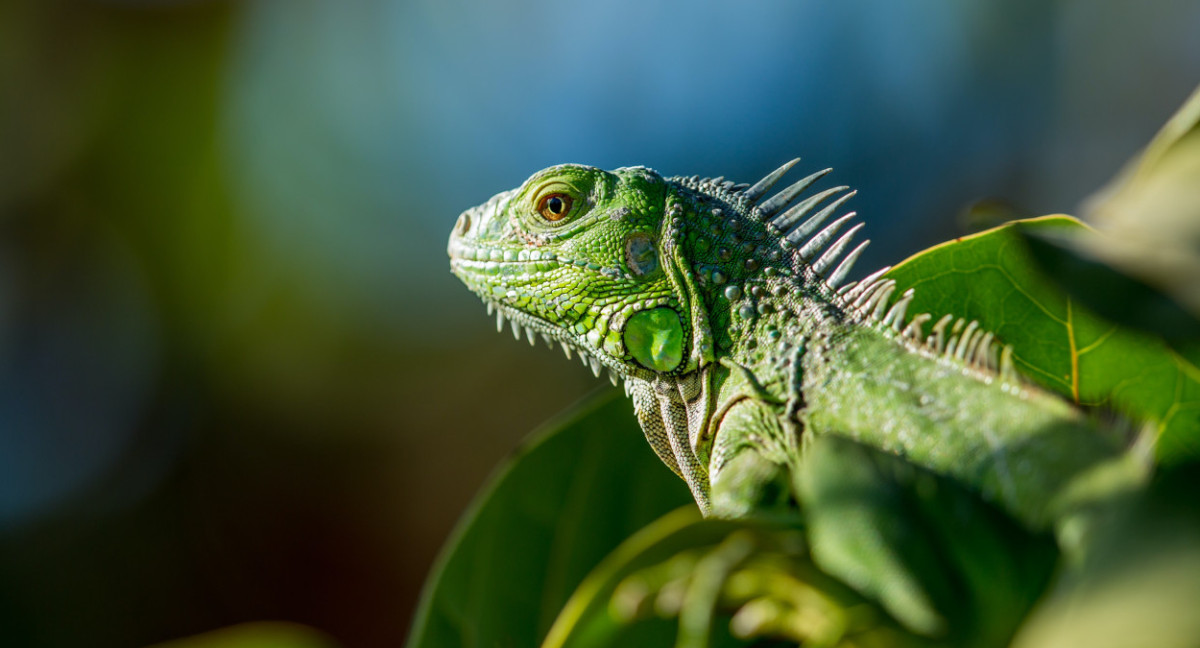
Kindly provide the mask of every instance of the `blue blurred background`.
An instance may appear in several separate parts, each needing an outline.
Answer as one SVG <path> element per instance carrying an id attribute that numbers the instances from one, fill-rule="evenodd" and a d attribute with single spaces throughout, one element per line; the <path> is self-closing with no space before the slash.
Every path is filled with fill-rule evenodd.
<path id="1" fill-rule="evenodd" d="M 979 200 L 1003 199 L 1000 214 L 1072 211 L 1146 142 L 1200 80 L 1200 4 L 1193 2 L 990 0 L 980 2 L 760 0 L 752 2 L 390 0 L 221 2 L 0 0 L 0 645 L 132 647 L 251 619 L 284 619 L 316 626 L 347 647 L 395 646 L 403 640 L 420 584 L 440 543 L 489 470 L 532 428 L 596 386 L 590 372 L 550 351 L 497 335 L 483 308 L 448 272 L 444 243 L 458 213 L 550 164 L 648 165 L 666 174 L 720 175 L 749 182 L 795 155 L 807 171 L 834 165 L 833 181 L 860 188 L 855 204 L 876 241 L 859 268 L 882 265 L 966 230 L 962 213 Z"/>

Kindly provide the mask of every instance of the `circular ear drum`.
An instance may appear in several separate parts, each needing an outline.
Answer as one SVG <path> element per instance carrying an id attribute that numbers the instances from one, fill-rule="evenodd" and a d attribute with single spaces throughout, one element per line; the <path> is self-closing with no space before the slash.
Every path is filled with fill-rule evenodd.
<path id="1" fill-rule="evenodd" d="M 625 243 L 625 257 L 628 268 L 635 276 L 643 276 L 653 273 L 659 266 L 656 246 L 652 238 L 647 234 L 638 232 L 627 236 Z"/>

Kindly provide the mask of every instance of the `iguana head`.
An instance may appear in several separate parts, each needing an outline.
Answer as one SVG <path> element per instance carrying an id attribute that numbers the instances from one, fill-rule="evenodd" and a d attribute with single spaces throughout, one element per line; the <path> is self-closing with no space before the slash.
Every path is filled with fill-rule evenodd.
<path id="1" fill-rule="evenodd" d="M 497 313 L 498 327 L 510 319 L 515 335 L 524 329 L 531 342 L 539 334 L 581 353 L 597 374 L 606 366 L 615 376 L 648 378 L 689 372 L 740 344 L 754 345 L 760 335 L 769 339 L 797 325 L 784 320 L 796 313 L 803 296 L 821 296 L 820 304 L 843 305 L 835 290 L 863 246 L 842 257 L 857 227 L 832 240 L 852 214 L 823 224 L 851 194 L 839 186 L 791 203 L 826 171 L 815 173 L 761 201 L 769 189 L 795 164 L 794 160 L 751 186 L 718 179 L 666 178 L 641 166 L 608 171 L 580 165 L 559 165 L 536 173 L 519 188 L 498 195 L 459 216 L 448 246 L 453 271 Z"/>
<path id="2" fill-rule="evenodd" d="M 672 260 L 662 252 L 662 231 L 668 188 L 663 178 L 649 169 L 634 167 L 609 172 L 581 165 L 560 165 L 538 172 L 517 189 L 497 195 L 483 205 L 468 210 L 459 217 L 449 243 L 452 271 L 497 312 L 498 327 L 507 317 L 516 333 L 523 328 L 532 340 L 537 333 L 581 353 L 597 373 L 603 365 L 622 377 L 645 372 L 669 372 L 681 369 L 690 350 L 692 328 L 688 316 L 688 298 L 672 280 Z"/>

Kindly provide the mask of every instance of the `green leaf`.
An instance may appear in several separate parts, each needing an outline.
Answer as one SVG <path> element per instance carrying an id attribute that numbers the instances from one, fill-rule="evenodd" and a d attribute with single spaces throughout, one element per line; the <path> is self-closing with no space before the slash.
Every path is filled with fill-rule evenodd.
<path id="1" fill-rule="evenodd" d="M 892 269 L 887 276 L 897 281 L 899 291 L 914 287 L 917 291 L 908 313 L 952 314 L 979 322 L 1013 348 L 1017 368 L 1033 381 L 1082 405 L 1109 405 L 1133 417 L 1156 422 L 1158 433 L 1157 455 L 1161 462 L 1172 463 L 1200 456 L 1200 369 L 1153 336 L 1125 329 L 1094 315 L 1066 296 L 1037 272 L 1018 230 L 1069 236 L 1085 226 L 1067 216 L 1048 216 L 1013 223 L 931 248 L 914 256 Z"/>
<path id="2" fill-rule="evenodd" d="M 534 646 L 539 644 L 565 602 L 588 572 L 625 538 L 666 512 L 693 501 L 685 485 L 651 452 L 633 415 L 631 404 L 614 389 L 582 402 L 561 419 L 544 427 L 502 467 L 478 496 L 445 547 L 426 585 L 407 645 L 411 648 L 478 646 Z"/>
<path id="3" fill-rule="evenodd" d="M 713 648 L 753 645 L 794 645 L 880 647 L 898 648 L 929 645 L 928 641 L 908 634 L 872 603 L 812 565 L 798 520 L 784 521 L 702 519 L 692 506 L 664 516 L 626 541 L 589 575 L 563 610 L 542 648 L 594 648 L 668 645 Z"/>
<path id="4" fill-rule="evenodd" d="M 1100 535 L 1081 565 L 1064 571 L 1055 587 L 1031 617 L 1013 645 L 1022 648 L 1048 648 L 1060 646 L 1087 646 L 1091 648 L 1115 648 L 1138 646 L 1181 648 L 1200 646 L 1200 615 L 1195 614 L 1200 601 L 1200 508 L 1196 504 L 1196 493 L 1200 491 L 1200 463 L 1181 464 L 1158 472 L 1147 490 L 1131 495 L 1125 505 L 1114 509 L 1107 525 L 1108 532 Z"/>
<path id="5" fill-rule="evenodd" d="M 1051 536 L 1032 533 L 956 481 L 921 469 L 894 455 L 833 435 L 814 435 L 808 439 L 797 475 L 797 487 L 815 563 L 828 573 L 854 586 L 856 590 L 874 599 L 910 629 L 962 648 L 1007 645 L 1018 625 L 1046 587 L 1058 555 Z"/>

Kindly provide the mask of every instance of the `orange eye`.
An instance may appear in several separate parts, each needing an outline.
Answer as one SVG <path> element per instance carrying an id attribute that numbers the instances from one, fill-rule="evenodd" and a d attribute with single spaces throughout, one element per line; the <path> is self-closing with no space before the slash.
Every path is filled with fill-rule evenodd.
<path id="1" fill-rule="evenodd" d="M 552 222 L 560 220 L 570 213 L 573 202 L 572 196 L 562 193 L 554 193 L 544 196 L 539 202 L 538 207 L 538 211 L 541 216 L 547 220 Z"/>

